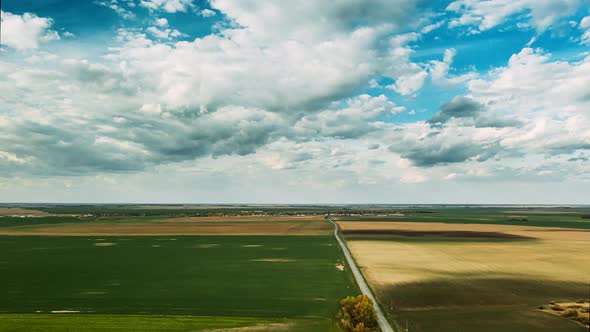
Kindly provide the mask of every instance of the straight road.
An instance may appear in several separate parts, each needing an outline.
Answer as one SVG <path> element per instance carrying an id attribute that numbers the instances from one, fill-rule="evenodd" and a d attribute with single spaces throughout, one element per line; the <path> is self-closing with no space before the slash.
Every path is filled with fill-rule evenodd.
<path id="1" fill-rule="evenodd" d="M 344 242 L 340 239 L 338 232 L 340 227 L 329 217 L 325 218 L 330 221 L 335 227 L 334 231 L 334 235 L 336 239 L 341 247 L 350 268 L 362 293 L 368 297 L 373 303 L 374 309 L 376 313 L 378 322 L 380 329 L 384 332 L 394 332 L 374 297 L 368 285 L 364 279 L 360 271 L 356 265 L 348 249 Z"/>

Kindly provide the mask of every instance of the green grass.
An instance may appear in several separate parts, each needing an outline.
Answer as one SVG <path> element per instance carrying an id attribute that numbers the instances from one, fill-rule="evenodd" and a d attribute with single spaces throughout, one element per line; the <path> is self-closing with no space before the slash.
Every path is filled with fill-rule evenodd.
<path id="1" fill-rule="evenodd" d="M 109 314 L 156 314 L 228 317 L 255 317 L 263 319 L 299 319 L 312 317 L 332 321 L 338 309 L 338 299 L 358 292 L 350 274 L 336 269 L 336 263 L 342 260 L 340 251 L 332 236 L 214 236 L 118 237 L 19 237 L 1 236 L 0 241 L 0 313 L 45 313 L 56 310 L 75 310 L 84 313 Z M 285 262 L 253 261 L 253 259 L 289 259 Z M 94 243 L 117 243 L 112 246 L 95 246 Z"/>
<path id="2" fill-rule="evenodd" d="M 35 225 L 52 224 L 71 223 L 82 222 L 83 220 L 78 218 L 72 217 L 52 216 L 50 217 L 34 217 L 30 218 L 8 217 L 0 217 L 0 227 L 7 227 L 20 226 Z"/>
<path id="3" fill-rule="evenodd" d="M 480 224 L 503 225 L 519 225 L 541 227 L 553 227 L 583 229 L 590 229 L 590 219 L 585 219 L 579 214 L 527 214 L 527 209 L 517 210 L 512 213 L 508 213 L 504 210 L 514 210 L 509 208 L 495 210 L 485 209 L 473 210 L 475 209 L 468 209 L 432 210 L 432 213 L 407 213 L 402 216 L 397 217 L 389 216 L 381 217 L 363 218 L 363 216 L 335 218 L 344 221 L 360 221 L 383 222 L 432 222 L 456 224 Z M 511 220 L 512 215 L 525 216 L 529 219 L 525 221 L 515 220 Z"/>
<path id="4" fill-rule="evenodd" d="M 332 320 L 316 318 L 298 319 L 271 319 L 243 317 L 197 316 L 151 315 L 120 315 L 98 314 L 0 314 L 0 331 L 5 332 L 19 331 L 36 332 L 105 332 L 109 331 L 122 332 L 167 331 L 171 332 L 192 331 L 213 331 L 256 326 L 256 331 L 273 331 L 286 328 L 291 332 L 342 332 Z"/>
<path id="5" fill-rule="evenodd" d="M 139 315 L 103 315 L 81 314 L 0 314 L 0 331 L 25 331 L 29 332 L 40 331 L 53 331 L 57 332 L 68 331 L 168 331 L 190 331 L 242 327 L 263 324 L 282 323 L 286 320 L 239 317 L 190 316 L 161 316 Z"/>
<path id="6" fill-rule="evenodd" d="M 0 217 L 0 227 L 8 227 L 31 226 L 55 224 L 82 223 L 112 222 L 121 223 L 136 223 L 155 222 L 160 221 L 165 218 L 158 216 L 152 216 L 134 217 L 132 216 L 108 219 L 87 218 L 83 218 L 59 216 L 50 216 L 46 217 L 32 217 L 28 218 L 12 217 Z"/>

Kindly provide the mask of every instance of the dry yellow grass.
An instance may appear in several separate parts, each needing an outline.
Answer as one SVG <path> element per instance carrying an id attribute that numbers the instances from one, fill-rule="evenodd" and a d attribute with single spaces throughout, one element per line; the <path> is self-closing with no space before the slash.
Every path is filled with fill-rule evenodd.
<path id="1" fill-rule="evenodd" d="M 165 219 L 160 222 L 181 223 L 194 223 L 217 222 L 221 223 L 232 222 L 281 222 L 312 221 L 323 221 L 325 217 L 317 216 L 239 216 L 225 216 L 221 217 L 217 216 L 199 217 L 181 217 Z"/>
<path id="2" fill-rule="evenodd" d="M 590 328 L 589 320 L 590 320 L 590 301 L 580 301 L 578 302 L 567 302 L 553 303 L 544 307 L 543 311 L 561 316 L 570 319 Z M 568 314 L 568 310 L 570 312 L 575 311 L 575 314 L 573 315 Z"/>
<path id="3" fill-rule="evenodd" d="M 463 242 L 441 241 L 390 241 L 386 239 L 356 240 L 347 241 L 351 251 L 363 269 L 366 276 L 375 285 L 394 284 L 427 281 L 448 277 L 454 274 L 470 275 L 474 278 L 490 278 L 508 275 L 523 278 L 587 283 L 590 278 L 590 256 L 586 253 L 590 243 L 590 231 L 517 226 L 479 225 L 427 223 L 364 223 L 342 222 L 342 229 L 364 229 L 433 231 L 497 232 L 535 238 L 535 240 L 501 241 L 467 241 Z"/>

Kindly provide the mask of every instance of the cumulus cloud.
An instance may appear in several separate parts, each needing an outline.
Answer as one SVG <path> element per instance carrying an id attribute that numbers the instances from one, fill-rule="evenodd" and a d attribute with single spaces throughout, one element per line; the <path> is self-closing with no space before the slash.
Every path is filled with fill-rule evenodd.
<path id="1" fill-rule="evenodd" d="M 480 104 L 472 99 L 460 96 L 457 96 L 451 101 L 443 105 L 440 110 L 429 122 L 435 124 L 439 124 L 448 122 L 451 118 L 473 118 L 477 116 L 483 109 L 483 105 Z"/>
<path id="2" fill-rule="evenodd" d="M 458 0 L 448 4 L 447 11 L 458 13 L 459 17 L 451 20 L 449 24 L 450 28 L 461 26 L 474 26 L 480 31 L 487 30 L 500 25 L 507 21 L 511 16 L 521 14 L 526 16 L 537 31 L 542 32 L 558 22 L 562 19 L 571 15 L 586 2 L 583 0 L 492 0 L 488 1 L 466 0 Z"/>
<path id="3" fill-rule="evenodd" d="M 447 103 L 427 122 L 403 125 L 387 136 L 391 143 L 389 150 L 398 154 L 420 167 L 445 166 L 462 164 L 471 165 L 478 164 L 480 169 L 486 169 L 487 176 L 507 177 L 508 169 L 499 170 L 507 161 L 525 163 L 517 172 L 522 175 L 526 172 L 547 174 L 552 171 L 552 178 L 563 173 L 559 171 L 564 165 L 590 149 L 590 117 L 586 111 L 590 105 L 586 87 L 590 84 L 590 58 L 575 62 L 552 61 L 551 56 L 538 49 L 525 48 L 511 57 L 507 65 L 493 70 L 486 75 L 468 81 L 469 93 L 465 96 L 457 96 Z M 581 167 L 570 174 L 580 176 L 587 168 Z M 530 164 L 545 164 L 545 169 L 529 168 Z M 552 158 L 551 162 L 543 161 Z"/>
<path id="4" fill-rule="evenodd" d="M 334 16 L 338 24 L 324 24 L 324 20 L 316 21 L 313 15 L 300 17 L 289 12 L 291 5 L 286 4 L 276 13 L 286 20 L 284 30 L 275 29 L 275 17 L 266 17 L 268 11 L 256 6 L 244 8 L 245 13 L 240 12 L 233 14 L 240 2 L 228 2 L 216 1 L 211 4 L 241 24 L 239 28 L 228 27 L 219 34 L 211 35 L 191 41 L 164 45 L 150 42 L 143 35 L 124 31 L 122 37 L 128 42 L 109 57 L 124 63 L 126 72 L 145 84 L 145 91 L 153 90 L 158 103 L 169 104 L 173 108 L 198 108 L 201 112 L 213 111 L 222 105 L 239 105 L 293 113 L 307 112 L 320 110 L 333 101 L 348 97 L 365 84 L 378 72 L 398 80 L 396 89 L 403 93 L 413 92 L 420 88 L 426 72 L 410 60 L 405 43 L 412 40 L 392 37 L 397 25 L 380 19 L 375 22 L 368 20 L 366 26 L 358 26 L 355 16 L 345 15 L 332 8 L 324 15 Z M 256 20 L 250 21 L 249 16 L 256 7 L 261 12 L 256 15 Z M 347 6 L 361 10 L 359 6 L 346 1 Z M 317 2 L 311 2 L 301 8 L 314 7 Z M 392 42 L 382 45 L 381 40 L 391 38 Z M 287 33 L 290 38 L 279 38 Z M 158 33 L 151 28 L 150 33 Z M 317 23 L 317 29 L 311 29 Z"/>
<path id="5" fill-rule="evenodd" d="M 157 38 L 167 40 L 174 39 L 180 37 L 185 35 L 179 31 L 175 29 L 173 29 L 165 28 L 165 29 L 154 26 L 146 28 L 146 32 L 147 32 Z"/>
<path id="6" fill-rule="evenodd" d="M 147 8 L 154 11 L 162 10 L 168 13 L 185 12 L 190 9 L 195 7 L 192 0 L 140 0 L 140 6 Z"/>
<path id="7" fill-rule="evenodd" d="M 444 51 L 443 61 L 435 60 L 431 60 L 428 66 L 427 66 L 432 82 L 438 85 L 450 85 L 462 83 L 471 79 L 472 79 L 478 76 L 475 72 L 471 72 L 457 76 L 453 76 L 449 75 L 449 71 L 450 71 L 453 60 L 456 55 L 456 49 L 448 49 Z"/>
<path id="8" fill-rule="evenodd" d="M 579 26 L 578 24 L 579 29 L 583 31 L 583 33 L 581 37 L 581 43 L 584 44 L 590 45 L 590 16 L 586 16 L 581 20 Z"/>
<path id="9" fill-rule="evenodd" d="M 20 160 L 34 160 L 30 167 L 14 168 L 11 172 L 41 174 L 78 174 L 108 172 L 132 172 L 161 164 L 179 162 L 208 156 L 241 155 L 251 154 L 271 142 L 283 138 L 298 142 L 328 139 L 359 139 L 386 126 L 380 119 L 404 110 L 383 96 L 360 95 L 350 98 L 377 73 L 396 78 L 414 70 L 405 50 L 411 38 L 395 38 L 395 32 L 414 23 L 405 15 L 414 11 L 415 1 L 400 0 L 397 7 L 383 1 L 373 1 L 369 7 L 358 1 L 341 1 L 330 7 L 311 1 L 301 4 L 273 4 L 276 10 L 271 16 L 267 7 L 240 1 L 212 1 L 212 8 L 223 13 L 237 25 L 227 25 L 218 33 L 191 41 L 169 42 L 181 32 L 169 28 L 167 19 L 156 19 L 151 28 L 119 29 L 120 47 L 110 49 L 104 63 L 37 55 L 28 62 L 30 66 L 0 65 L 1 87 L 9 97 L 0 101 L 0 107 L 5 110 L 0 122 L 3 141 L 11 147 L 3 153 Z M 142 1 L 141 6 L 168 12 L 185 11 L 193 7 L 191 1 Z M 110 1 L 103 4 L 121 6 L 121 1 Z M 318 10 L 323 8 L 325 19 L 318 19 Z M 42 62 L 46 66 L 43 70 L 32 66 Z M 358 23 L 359 15 L 368 19 Z"/>
<path id="10" fill-rule="evenodd" d="M 21 15 L 1 11 L 2 23 L 1 39 L 3 44 L 16 49 L 34 49 L 38 47 L 40 43 L 57 40 L 61 39 L 58 32 L 50 29 L 53 23 L 52 19 L 37 16 L 31 13 L 25 13 Z"/>
<path id="11" fill-rule="evenodd" d="M 480 130 L 476 128 L 453 125 L 445 127 L 441 130 L 432 128 L 423 122 L 404 126 L 403 130 L 394 134 L 392 138 L 394 142 L 389 148 L 390 151 L 398 153 L 404 158 L 411 160 L 414 165 L 421 167 L 428 167 L 469 161 L 484 162 L 504 151 L 498 142 L 503 132 L 501 130 L 493 129 Z"/>
<path id="12" fill-rule="evenodd" d="M 199 11 L 199 15 L 206 18 L 216 16 L 216 12 L 210 9 L 208 9 L 206 8 Z"/>
<path id="13" fill-rule="evenodd" d="M 114 11 L 124 19 L 133 19 L 136 17 L 135 14 L 128 9 L 126 9 L 122 1 L 121 3 L 117 0 L 103 0 L 99 1 L 95 1 L 94 3 L 100 6 L 106 7 L 111 9 Z"/>
<path id="14" fill-rule="evenodd" d="M 166 27 L 168 24 L 168 20 L 165 18 L 159 18 L 155 20 L 156 25 L 160 27 Z"/>
<path id="15" fill-rule="evenodd" d="M 379 130 L 381 122 L 379 121 L 380 117 L 395 114 L 404 110 L 406 108 L 397 106 L 385 96 L 381 95 L 373 97 L 369 95 L 363 94 L 346 101 L 346 107 L 327 110 L 311 115 L 305 116 L 294 125 L 294 131 L 297 137 L 305 139 L 308 137 L 314 139 L 328 137 L 334 137 L 344 139 L 358 138 L 364 136 L 373 131 Z"/>
<path id="16" fill-rule="evenodd" d="M 328 2 L 309 1 L 309 0 L 294 2 L 264 2 L 245 0 L 214 0 L 210 2 L 212 7 L 224 13 L 239 25 L 248 28 L 257 38 L 261 42 L 279 39 L 310 40 L 319 40 L 332 39 L 336 35 L 346 34 L 364 26 L 390 25 L 395 29 L 404 28 L 419 23 L 412 14 L 417 13 L 418 7 L 433 1 L 422 0 L 418 1 L 406 0 L 369 0 L 365 1 L 349 0 L 339 0 Z"/>
<path id="17" fill-rule="evenodd" d="M 590 146 L 588 109 L 590 100 L 590 59 L 558 61 L 542 50 L 526 48 L 511 57 L 508 63 L 487 72 L 456 75 L 452 67 L 456 51 L 448 47 L 440 60 L 411 61 L 422 34 L 432 32 L 437 26 L 422 27 L 433 20 L 414 20 L 416 1 L 337 1 L 328 5 L 317 1 L 263 3 L 213 0 L 210 8 L 225 20 L 212 35 L 177 42 L 167 19 L 156 19 L 155 11 L 196 11 L 187 2 L 143 1 L 154 12 L 148 27 L 120 29 L 117 46 L 109 48 L 100 60 L 71 59 L 39 51 L 22 62 L 0 62 L 0 110 L 0 160 L 0 172 L 5 176 L 50 175 L 82 176 L 144 172 L 177 167 L 204 182 L 207 177 L 232 182 L 218 173 L 249 175 L 269 181 L 280 179 L 287 186 L 307 185 L 311 188 L 346 188 L 423 183 L 447 178 L 447 182 L 506 177 L 510 174 L 537 179 L 581 178 L 590 171 L 583 161 Z M 405 96 L 413 96 L 427 83 L 463 91 L 459 97 L 450 97 L 429 120 L 406 124 L 393 123 L 392 116 L 407 111 L 402 105 L 404 97 L 362 93 L 367 87 L 382 89 L 378 82 L 394 82 L 385 88 Z M 417 108 L 421 120 L 426 112 Z"/>
<path id="18" fill-rule="evenodd" d="M 393 37 L 389 40 L 390 48 L 386 56 L 389 61 L 389 65 L 383 69 L 383 73 L 387 76 L 395 78 L 395 82 L 386 87 L 402 95 L 411 95 L 423 87 L 425 80 L 428 76 L 428 72 L 420 65 L 410 61 L 410 58 L 414 51 L 408 44 L 416 41 L 420 38 L 419 34 L 414 32 L 405 34 L 397 35 Z"/>

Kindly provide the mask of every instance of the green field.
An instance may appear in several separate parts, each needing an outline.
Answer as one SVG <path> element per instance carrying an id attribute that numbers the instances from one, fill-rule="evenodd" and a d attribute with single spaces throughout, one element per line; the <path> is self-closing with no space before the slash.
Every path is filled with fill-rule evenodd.
<path id="1" fill-rule="evenodd" d="M 501 225 L 516 225 L 540 227 L 551 227 L 585 229 L 590 229 L 590 210 L 586 209 L 547 209 L 535 210 L 520 208 L 452 208 L 440 209 L 436 209 L 408 210 L 397 216 L 345 216 L 333 218 L 336 220 L 352 221 L 393 222 L 431 222 L 455 224 L 478 224 Z"/>
<path id="2" fill-rule="evenodd" d="M 185 323 L 197 328 L 225 320 L 241 322 L 241 326 L 287 319 L 294 322 L 308 321 L 307 326 L 320 326 L 318 330 L 326 330 L 326 323 L 330 327 L 338 309 L 338 299 L 357 292 L 352 276 L 335 268 L 342 259 L 340 251 L 334 239 L 329 236 L 236 236 L 112 237 L 19 237 L 1 236 L 0 245 L 0 312 L 17 314 L 49 313 L 53 311 L 78 311 L 82 314 L 93 314 L 96 320 L 108 323 L 108 319 L 100 318 L 102 314 L 181 315 L 219 317 L 213 321 L 205 319 L 197 322 L 164 319 L 161 323 L 182 328 Z M 0 315 L 0 330 L 8 330 L 24 321 L 13 316 Z M 59 319 L 64 322 L 63 329 L 75 319 L 76 314 L 53 314 L 53 321 Z M 43 316 L 17 316 L 32 317 L 43 323 Z"/>
<path id="3" fill-rule="evenodd" d="M 299 328 L 309 326 L 313 328 L 321 326 L 326 323 L 321 321 L 317 322 L 239 317 L 183 316 L 127 315 L 90 314 L 0 314 L 0 331 L 48 332 L 79 331 L 138 331 L 185 331 L 227 329 L 245 327 L 252 327 L 257 325 L 278 326 L 288 325 Z"/>

